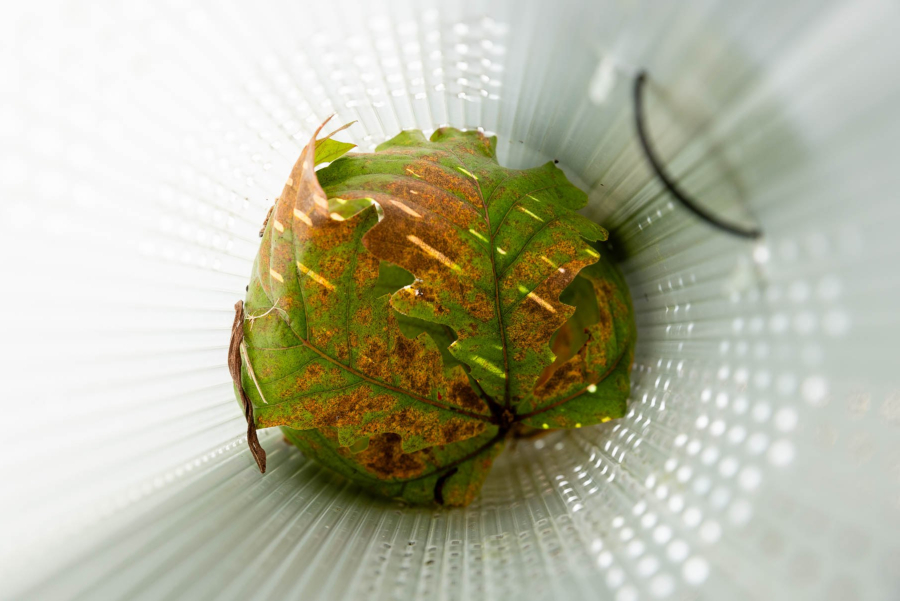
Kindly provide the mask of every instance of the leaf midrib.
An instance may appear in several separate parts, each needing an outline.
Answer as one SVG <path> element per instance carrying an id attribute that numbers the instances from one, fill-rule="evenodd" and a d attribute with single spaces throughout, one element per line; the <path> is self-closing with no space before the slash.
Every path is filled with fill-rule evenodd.
<path id="1" fill-rule="evenodd" d="M 495 295 L 495 308 L 501 337 L 504 368 L 504 407 L 508 410 L 512 410 L 510 387 L 510 375 L 507 334 L 504 322 L 500 294 L 500 282 L 497 276 L 497 270 L 493 245 L 493 235 L 489 239 L 488 252 L 491 264 Z M 473 175 L 477 191 L 480 198 L 484 212 L 484 218 L 487 226 L 488 234 L 492 231 L 488 207 L 481 188 L 479 179 Z M 454 151 L 447 150 L 468 172 L 467 166 Z"/>

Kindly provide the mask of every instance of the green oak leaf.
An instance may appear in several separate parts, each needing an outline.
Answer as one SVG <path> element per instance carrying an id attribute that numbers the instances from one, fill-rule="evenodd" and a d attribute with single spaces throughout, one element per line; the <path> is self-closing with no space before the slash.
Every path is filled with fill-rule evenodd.
<path id="1" fill-rule="evenodd" d="M 496 163 L 494 138 L 446 128 L 426 140 L 420 132 L 403 132 L 371 153 L 343 156 L 353 145 L 314 137 L 302 153 L 266 223 L 243 310 L 240 386 L 252 405 L 253 424 L 259 428 L 281 426 L 287 439 L 309 456 L 376 493 L 416 503 L 468 504 L 473 500 L 512 427 L 579 427 L 623 416 L 635 336 L 629 296 L 621 275 L 601 254 L 607 231 L 576 213 L 587 200 L 552 163 L 529 170 L 508 170 Z M 332 162 L 317 173 L 316 164 Z"/>

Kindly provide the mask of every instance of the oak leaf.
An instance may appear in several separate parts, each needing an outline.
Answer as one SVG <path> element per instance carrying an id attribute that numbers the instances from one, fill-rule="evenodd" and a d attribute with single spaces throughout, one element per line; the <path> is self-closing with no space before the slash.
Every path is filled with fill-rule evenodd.
<path id="1" fill-rule="evenodd" d="M 494 137 L 442 127 L 428 140 L 418 131 L 403 132 L 371 153 L 342 156 L 352 145 L 313 138 L 304 149 L 266 223 L 244 308 L 239 387 L 249 400 L 251 427 L 281 426 L 287 438 L 307 454 L 377 493 L 410 501 L 465 505 L 473 500 L 508 435 L 515 427 L 558 428 L 586 426 L 624 415 L 635 336 L 629 296 L 622 275 L 600 254 L 606 230 L 575 212 L 588 200 L 552 162 L 530 170 L 510 170 L 497 164 Z M 332 162 L 316 173 L 317 163 Z"/>

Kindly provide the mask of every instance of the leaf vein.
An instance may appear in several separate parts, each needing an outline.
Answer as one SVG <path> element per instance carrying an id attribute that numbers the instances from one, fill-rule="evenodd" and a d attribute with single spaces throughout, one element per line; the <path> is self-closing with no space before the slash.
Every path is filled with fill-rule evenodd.
<path id="1" fill-rule="evenodd" d="M 500 295 L 500 283 L 497 273 L 495 254 L 492 248 L 489 248 L 495 296 L 495 310 L 497 315 L 499 332 L 502 344 L 502 350 L 504 366 L 504 404 L 507 409 L 511 409 L 511 377 L 508 354 L 508 338 L 503 318 Z M 484 218 L 489 233 L 492 231 L 489 212 L 478 178 L 473 176 L 478 193 L 481 199 L 484 212 Z M 449 151 L 465 169 L 467 166 L 454 151 Z"/>
<path id="2" fill-rule="evenodd" d="M 504 278 L 506 274 L 521 258 L 525 250 L 534 238 L 547 227 L 554 223 L 558 222 L 562 216 L 557 215 L 557 216 L 543 224 L 528 237 L 512 261 L 506 265 L 498 276 L 500 279 Z"/>
<path id="3" fill-rule="evenodd" d="M 499 232 L 513 208 L 517 206 L 522 199 L 528 196 L 551 189 L 561 187 L 561 184 L 555 184 L 553 185 L 538 189 L 532 191 L 521 195 L 516 199 L 513 202 L 508 208 L 498 225 L 495 231 L 491 233 L 491 241 L 493 242 L 497 232 Z"/>

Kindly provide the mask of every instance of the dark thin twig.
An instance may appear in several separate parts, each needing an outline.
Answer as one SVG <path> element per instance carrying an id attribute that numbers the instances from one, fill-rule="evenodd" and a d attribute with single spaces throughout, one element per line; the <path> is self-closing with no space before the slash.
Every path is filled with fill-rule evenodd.
<path id="1" fill-rule="evenodd" d="M 474 384 L 483 401 L 488 405 L 494 419 L 494 423 L 498 425 L 502 424 L 504 408 L 500 405 L 489 395 L 484 390 L 480 383 L 475 378 L 470 375 L 470 383 Z"/>
<path id="2" fill-rule="evenodd" d="M 437 503 L 441 505 L 444 505 L 443 488 L 447 480 L 458 472 L 458 467 L 454 467 L 439 477 L 435 484 L 434 493 L 434 498 Z"/>
<path id="3" fill-rule="evenodd" d="M 464 463 L 477 456 L 497 443 L 505 439 L 509 429 L 500 428 L 497 434 L 488 441 L 473 451 L 461 458 L 451 462 L 446 465 L 437 468 L 429 472 L 403 482 L 410 482 L 424 479 L 439 473 L 445 472 L 450 469 Z"/>
<path id="4" fill-rule="evenodd" d="M 686 208 L 711 225 L 733 235 L 753 239 L 760 237 L 763 232 L 758 228 L 748 228 L 725 221 L 698 205 L 686 195 L 666 172 L 661 162 L 651 147 L 649 136 L 645 128 L 643 104 L 643 90 L 647 77 L 646 72 L 642 71 L 637 75 L 634 86 L 634 108 L 637 132 L 640 143 L 646 157 L 656 175 L 671 194 Z"/>

